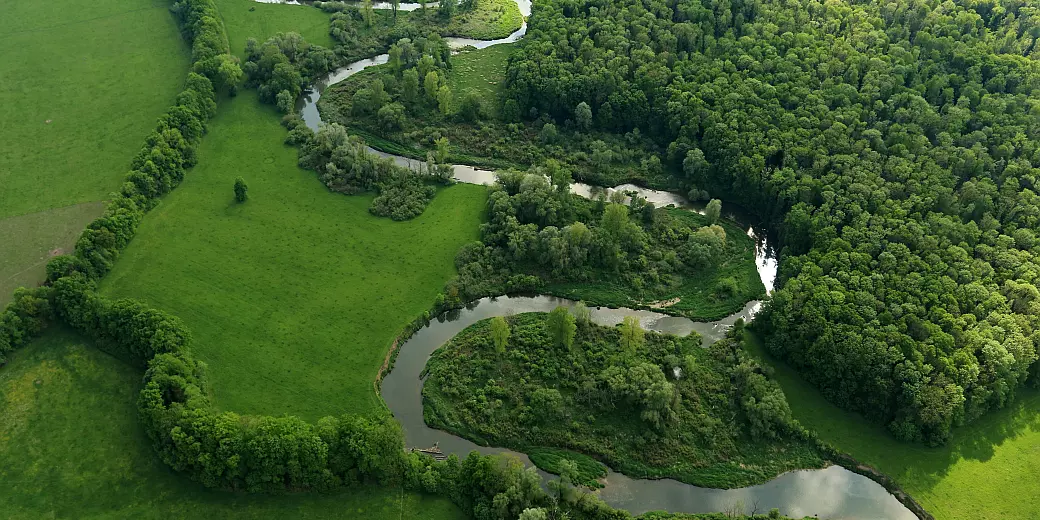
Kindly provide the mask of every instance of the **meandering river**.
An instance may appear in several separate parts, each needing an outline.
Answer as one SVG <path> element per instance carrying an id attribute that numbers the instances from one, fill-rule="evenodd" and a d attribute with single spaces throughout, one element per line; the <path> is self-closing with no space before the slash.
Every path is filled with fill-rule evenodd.
<path id="1" fill-rule="evenodd" d="M 726 511 L 738 506 L 749 512 L 778 508 L 783 514 L 794 517 L 808 516 L 831 519 L 888 520 L 912 520 L 917 517 L 880 485 L 869 479 L 838 466 L 823 469 L 792 471 L 760 485 L 728 490 L 701 488 L 669 479 L 652 480 L 635 478 L 610 471 L 605 481 L 605 487 L 596 493 L 609 504 L 636 514 L 652 510 L 695 513 Z M 485 298 L 466 308 L 437 318 L 402 345 L 394 367 L 382 382 L 382 397 L 394 415 L 401 422 L 408 446 L 425 447 L 437 445 L 447 454 L 453 453 L 463 456 L 473 450 L 485 453 L 510 453 L 531 464 L 525 455 L 500 448 L 481 446 L 446 432 L 427 427 L 423 419 L 420 375 L 432 353 L 466 327 L 482 319 L 516 313 L 551 310 L 560 305 L 571 307 L 576 302 L 547 296 Z M 752 300 L 740 311 L 719 321 L 704 323 L 644 310 L 596 308 L 592 310 L 593 321 L 605 325 L 619 324 L 626 315 L 639 318 L 643 328 L 682 336 L 696 330 L 708 345 L 721 338 L 737 319 L 751 320 L 762 304 Z M 389 55 L 382 55 L 352 63 L 335 71 L 321 80 L 298 100 L 297 107 L 307 126 L 316 131 L 322 123 L 317 104 L 324 89 L 370 66 L 386 63 Z M 744 227 L 756 241 L 756 266 L 767 292 L 773 289 L 777 267 L 776 254 L 765 231 L 737 208 L 724 204 L 724 216 Z M 703 206 L 689 202 L 680 195 L 628 185 L 604 189 L 636 193 L 659 206 L 673 205 L 703 212 Z M 526 32 L 526 16 L 530 16 L 531 0 L 516 0 L 525 20 L 520 29 L 504 39 L 485 41 L 462 38 L 445 38 L 453 49 L 471 46 L 479 48 L 518 41 Z M 454 165 L 456 181 L 486 185 L 494 182 L 494 172 L 465 165 Z M 602 188 L 575 182 L 572 192 L 587 197 L 595 197 Z M 393 160 L 400 165 L 415 168 L 419 162 L 368 148 L 373 153 Z M 401 10 L 415 10 L 420 4 L 401 3 Z M 390 5 L 374 4 L 377 9 Z"/>

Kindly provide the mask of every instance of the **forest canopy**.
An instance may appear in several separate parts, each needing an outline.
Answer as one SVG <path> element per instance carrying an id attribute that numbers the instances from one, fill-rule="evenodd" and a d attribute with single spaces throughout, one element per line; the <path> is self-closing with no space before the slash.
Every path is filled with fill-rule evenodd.
<path id="1" fill-rule="evenodd" d="M 526 36 L 508 65 L 507 93 L 525 117 L 586 120 L 591 110 L 591 127 L 621 132 L 638 129 L 668 149 L 666 165 L 683 189 L 706 189 L 760 211 L 776 223 L 784 246 L 777 290 L 760 323 L 771 351 L 796 367 L 831 400 L 886 424 L 900 439 L 945 443 L 951 429 L 1007 404 L 1036 370 L 1040 292 L 1037 288 L 1040 209 L 1037 195 L 1040 69 L 1034 59 L 1039 28 L 1032 2 L 956 1 L 847 2 L 789 1 L 554 0 L 536 3 Z"/>

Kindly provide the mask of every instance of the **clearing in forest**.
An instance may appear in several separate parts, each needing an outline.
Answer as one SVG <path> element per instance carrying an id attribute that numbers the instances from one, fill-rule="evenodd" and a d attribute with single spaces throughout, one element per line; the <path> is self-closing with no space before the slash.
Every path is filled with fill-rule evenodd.
<path id="1" fill-rule="evenodd" d="M 223 102 L 199 151 L 199 163 L 172 194 L 143 221 L 137 235 L 101 286 L 109 297 L 133 297 L 182 318 L 194 334 L 196 355 L 208 364 L 217 406 L 243 414 L 296 415 L 310 422 L 330 413 L 382 413 L 382 405 L 371 384 L 395 336 L 412 320 L 430 308 L 446 281 L 455 274 L 454 256 L 463 244 L 476 239 L 487 190 L 483 186 L 460 185 L 441 190 L 421 217 L 406 222 L 374 217 L 368 211 L 372 195 L 346 196 L 328 191 L 313 172 L 298 168 L 296 149 L 282 143 L 286 134 L 272 108 L 261 105 L 252 90 Z M 249 200 L 241 205 L 234 202 L 234 178 L 243 177 L 249 184 Z"/>

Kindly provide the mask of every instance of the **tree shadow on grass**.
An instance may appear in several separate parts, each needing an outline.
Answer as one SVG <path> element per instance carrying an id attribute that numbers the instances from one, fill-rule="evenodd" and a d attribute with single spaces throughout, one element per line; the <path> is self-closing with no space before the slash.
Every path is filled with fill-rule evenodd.
<path id="1" fill-rule="evenodd" d="M 1015 401 L 1003 409 L 990 412 L 970 425 L 955 428 L 949 442 L 939 448 L 898 441 L 883 426 L 869 421 L 859 414 L 841 409 L 825 399 L 817 389 L 807 382 L 792 368 L 770 355 L 754 332 L 747 331 L 744 344 L 750 353 L 774 369 L 773 376 L 782 386 L 796 418 L 806 427 L 817 432 L 822 440 L 889 475 L 912 493 L 933 488 L 947 476 L 952 466 L 962 459 L 984 462 L 991 460 L 999 446 L 1031 431 L 1040 431 L 1040 390 L 1032 388 L 1020 389 Z"/>

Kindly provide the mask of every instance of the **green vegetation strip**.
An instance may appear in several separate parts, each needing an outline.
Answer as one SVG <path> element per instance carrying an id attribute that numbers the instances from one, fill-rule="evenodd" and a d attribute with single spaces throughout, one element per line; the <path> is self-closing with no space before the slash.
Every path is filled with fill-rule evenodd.
<path id="1" fill-rule="evenodd" d="M 446 520 L 462 519 L 462 513 L 447 499 L 389 488 L 368 486 L 323 494 L 256 495 L 208 489 L 171 470 L 161 461 L 140 421 L 135 407 L 141 382 L 141 372 L 97 350 L 91 343 L 64 329 L 55 328 L 18 353 L 0 372 L 0 453 L 0 480 L 0 509 L 8 520 L 33 520 L 41 518 L 154 519 L 191 519 L 206 518 L 236 520 L 271 518 L 332 519 L 367 518 L 375 520 L 423 519 Z"/>
<path id="2" fill-rule="evenodd" d="M 597 480 L 607 476 L 606 467 L 601 463 L 586 455 L 572 451 L 557 448 L 541 447 L 524 449 L 533 464 L 541 469 L 553 474 L 560 475 L 569 470 L 562 462 L 568 461 L 574 463 L 574 475 L 570 475 L 572 483 L 591 488 L 599 488 L 604 486 Z"/>

